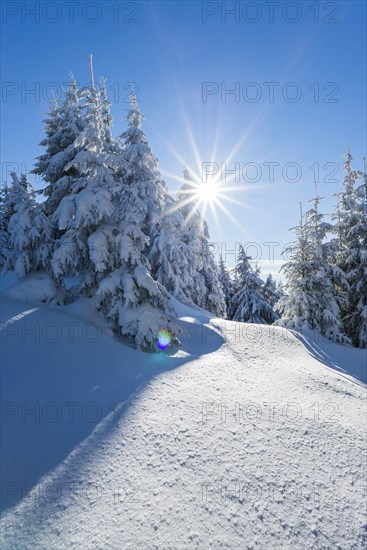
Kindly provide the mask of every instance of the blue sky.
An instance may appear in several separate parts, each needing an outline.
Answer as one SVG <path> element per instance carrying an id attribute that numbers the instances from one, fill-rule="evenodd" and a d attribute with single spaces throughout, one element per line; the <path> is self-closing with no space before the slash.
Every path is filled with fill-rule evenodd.
<path id="1" fill-rule="evenodd" d="M 13 162 L 17 170 L 30 171 L 35 156 L 41 153 L 42 121 L 52 89 L 57 95 L 71 70 L 82 85 L 88 81 L 88 53 L 93 52 L 95 77 L 106 76 L 111 93 L 115 135 L 123 131 L 130 81 L 136 81 L 141 108 L 146 117 L 145 129 L 170 191 L 174 192 L 178 185 L 171 174 L 181 176 L 183 162 L 201 176 L 202 162 L 216 162 L 219 171 L 222 162 L 228 169 L 241 168 L 240 183 L 223 183 L 223 193 L 245 205 L 223 201 L 232 218 L 217 209 L 217 223 L 210 211 L 207 215 L 212 239 L 223 252 L 233 250 L 236 242 L 259 244 L 248 248 L 248 252 L 262 261 L 268 272 L 269 250 L 274 242 L 275 259 L 280 260 L 280 250 L 292 239 L 288 229 L 298 222 L 300 200 L 305 204 L 314 194 L 312 166 L 319 169 L 319 193 L 325 197 L 322 208 L 329 212 L 334 201 L 331 197 L 342 185 L 342 164 L 348 138 L 356 167 L 361 168 L 366 151 L 366 29 L 366 2 L 275 2 L 273 19 L 266 2 L 80 2 L 72 9 L 63 2 L 2 2 L 2 183 Z M 274 182 L 269 179 L 269 162 L 274 164 Z M 227 265 L 233 265 L 234 254 L 226 253 Z M 274 101 L 269 101 L 271 85 L 274 90 Z M 30 177 L 37 189 L 43 185 Z M 237 94 L 225 94 L 226 90 L 237 90 Z M 203 94 L 203 90 L 214 90 L 211 95 Z M 231 15 L 226 10 L 240 10 Z M 226 194 L 226 186 L 234 189 Z M 36 15 L 27 11 L 36 9 Z"/>

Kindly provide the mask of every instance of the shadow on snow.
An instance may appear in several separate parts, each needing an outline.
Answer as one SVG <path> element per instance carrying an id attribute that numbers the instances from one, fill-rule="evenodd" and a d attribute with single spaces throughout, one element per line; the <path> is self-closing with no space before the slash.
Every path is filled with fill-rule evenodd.
<path id="1" fill-rule="evenodd" d="M 154 377 L 192 362 L 202 354 L 214 352 L 222 345 L 223 339 L 209 324 L 209 317 L 190 309 L 191 319 L 180 321 L 189 334 L 182 341 L 181 349 L 174 356 L 163 353 L 147 354 L 134 350 L 119 343 L 103 332 L 99 341 L 86 341 L 86 334 L 82 335 L 87 323 L 69 314 L 65 307 L 52 308 L 29 304 L 13 299 L 5 299 L 2 305 L 2 343 L 1 366 L 2 410 L 1 482 L 2 491 L 1 506 L 3 511 L 19 503 L 45 474 L 51 474 L 50 480 L 62 487 L 65 466 L 79 460 L 90 461 L 97 444 L 90 445 L 88 437 L 94 431 L 92 441 L 104 440 L 109 430 L 118 429 L 123 432 L 124 428 L 122 421 L 132 403 Z M 51 341 L 56 329 L 62 327 L 60 339 Z M 45 339 L 44 329 L 47 325 L 49 337 Z M 75 339 L 70 338 L 70 331 L 73 326 Z M 207 334 L 203 343 L 203 325 Z M 212 337 L 206 338 L 209 330 Z"/>

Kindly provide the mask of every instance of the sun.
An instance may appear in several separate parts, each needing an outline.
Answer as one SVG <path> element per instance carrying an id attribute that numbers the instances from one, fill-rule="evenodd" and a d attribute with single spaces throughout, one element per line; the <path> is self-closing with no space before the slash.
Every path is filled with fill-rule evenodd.
<path id="1" fill-rule="evenodd" d="M 219 217 L 222 213 L 242 234 L 244 230 L 243 225 L 225 204 L 240 206 L 242 208 L 258 212 L 248 201 L 244 202 L 236 199 L 230 195 L 253 190 L 254 186 L 237 180 L 237 175 L 232 170 L 224 171 L 214 159 L 218 159 L 217 150 L 219 135 L 219 131 L 215 133 L 212 150 L 209 155 L 201 156 L 195 139 L 193 131 L 182 103 L 182 112 L 192 149 L 193 156 L 195 160 L 195 166 L 190 166 L 180 153 L 175 150 L 169 142 L 165 141 L 167 148 L 180 163 L 183 168 L 183 177 L 169 171 L 162 170 L 163 175 L 179 183 L 179 188 L 174 190 L 177 198 L 168 209 L 165 214 L 180 210 L 184 218 L 184 225 L 188 224 L 193 217 L 199 212 L 204 220 L 208 209 L 212 215 L 218 234 L 222 233 L 223 222 Z M 232 166 L 233 159 L 247 137 L 252 127 L 249 127 L 236 143 L 233 149 L 226 155 L 221 155 L 224 160 L 220 165 L 222 167 Z M 204 165 L 208 167 L 208 163 L 217 170 L 206 173 L 204 171 Z M 259 183 L 257 189 L 261 188 Z"/>
<path id="2" fill-rule="evenodd" d="M 164 172 L 165 175 L 179 182 L 181 188 L 175 191 L 179 199 L 165 212 L 168 214 L 178 209 L 184 214 L 184 226 L 188 224 L 193 217 L 199 210 L 204 220 L 208 209 L 211 211 L 218 231 L 221 232 L 221 225 L 219 222 L 218 213 L 222 212 L 239 230 L 243 231 L 243 228 L 239 221 L 235 218 L 225 205 L 225 201 L 246 208 L 252 208 L 247 204 L 228 196 L 233 192 L 237 192 L 241 189 L 247 189 L 247 186 L 235 185 L 227 185 L 233 183 L 231 178 L 227 181 L 222 181 L 218 174 L 209 175 L 205 179 L 203 174 L 191 168 L 185 167 L 183 177 L 179 177 L 176 175 L 168 172 Z"/>
<path id="3" fill-rule="evenodd" d="M 195 193 L 197 198 L 205 203 L 211 203 L 215 202 L 218 198 L 220 194 L 220 189 L 217 181 L 208 181 L 204 182 L 202 181 L 196 186 Z"/>

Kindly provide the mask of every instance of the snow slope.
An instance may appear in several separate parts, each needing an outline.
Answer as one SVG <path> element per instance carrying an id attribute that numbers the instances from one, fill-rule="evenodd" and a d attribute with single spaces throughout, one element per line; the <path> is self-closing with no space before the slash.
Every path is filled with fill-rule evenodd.
<path id="1" fill-rule="evenodd" d="M 365 497 L 365 459 L 366 409 L 363 379 L 366 356 L 364 351 L 315 342 L 280 328 L 223 321 L 176 303 L 188 334 L 176 354 L 145 355 L 115 341 L 87 301 L 60 308 L 16 300 L 16 287 L 2 295 L 2 496 L 1 547 L 5 549 L 152 550 L 275 548 L 363 549 L 367 541 Z"/>

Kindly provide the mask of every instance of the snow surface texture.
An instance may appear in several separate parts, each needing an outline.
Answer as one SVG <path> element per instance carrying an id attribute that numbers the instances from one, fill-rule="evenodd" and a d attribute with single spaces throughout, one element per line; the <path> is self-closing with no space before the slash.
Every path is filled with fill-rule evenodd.
<path id="1" fill-rule="evenodd" d="M 365 390 L 361 379 L 365 377 L 366 351 L 299 337 L 282 328 L 222 321 L 173 301 L 188 335 L 174 354 L 144 354 L 113 340 L 107 327 L 86 298 L 64 307 L 16 300 L 17 286 L 2 294 L 2 478 L 4 515 L 1 524 L 1 549 L 156 550 L 277 548 L 316 549 L 363 549 L 367 541 L 365 509 Z M 18 297 L 25 298 L 24 285 Z"/>

